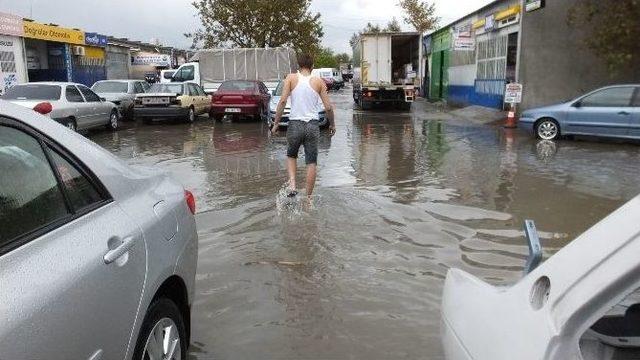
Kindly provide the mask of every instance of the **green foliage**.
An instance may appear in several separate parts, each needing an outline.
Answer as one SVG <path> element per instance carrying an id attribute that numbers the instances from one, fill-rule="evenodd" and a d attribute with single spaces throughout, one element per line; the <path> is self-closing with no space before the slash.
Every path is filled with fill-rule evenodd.
<path id="1" fill-rule="evenodd" d="M 620 70 L 639 63 L 640 59 L 640 0 L 584 0 L 577 3 L 570 11 L 568 17 L 569 25 L 586 33 L 584 41 L 589 48 L 606 63 L 612 76 L 618 74 Z"/>
<path id="2" fill-rule="evenodd" d="M 316 52 L 314 62 L 314 68 L 338 68 L 338 62 L 334 53 L 332 49 L 328 48 L 323 48 Z"/>
<path id="3" fill-rule="evenodd" d="M 389 32 L 398 32 L 402 31 L 401 27 L 398 21 L 394 16 L 392 19 L 387 25 L 384 31 Z"/>
<path id="4" fill-rule="evenodd" d="M 440 19 L 435 14 L 436 11 L 435 4 L 427 1 L 415 0 L 399 0 L 398 5 L 405 11 L 404 21 L 414 27 L 418 32 L 423 33 L 436 28 L 437 24 Z"/>
<path id="5" fill-rule="evenodd" d="M 351 58 L 349 54 L 345 53 L 343 53 L 335 55 L 335 58 L 338 64 L 343 63 L 349 63 L 351 62 Z"/>
<path id="6" fill-rule="evenodd" d="M 302 51 L 313 51 L 317 49 L 323 34 L 319 13 L 313 14 L 308 11 L 312 0 L 197 0 L 192 3 L 197 10 L 203 27 L 195 32 L 184 35 L 193 39 L 193 47 L 203 47 L 207 48 L 220 47 L 268 47 L 289 46 Z"/>

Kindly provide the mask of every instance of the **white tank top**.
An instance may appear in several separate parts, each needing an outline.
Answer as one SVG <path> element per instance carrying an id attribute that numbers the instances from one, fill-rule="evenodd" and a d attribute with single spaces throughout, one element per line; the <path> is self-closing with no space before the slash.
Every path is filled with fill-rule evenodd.
<path id="1" fill-rule="evenodd" d="M 309 76 L 305 76 L 298 72 L 298 83 L 292 91 L 291 94 L 291 108 L 289 118 L 291 120 L 298 120 L 307 122 L 313 120 L 319 120 L 319 115 L 321 100 L 320 95 L 311 87 L 310 82 L 311 75 Z"/>

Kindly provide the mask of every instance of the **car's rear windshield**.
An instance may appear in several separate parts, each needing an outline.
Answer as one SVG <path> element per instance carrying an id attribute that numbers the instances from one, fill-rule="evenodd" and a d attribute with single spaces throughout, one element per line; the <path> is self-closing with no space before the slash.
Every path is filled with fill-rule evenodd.
<path id="1" fill-rule="evenodd" d="M 183 87 L 182 84 L 163 84 L 155 83 L 157 84 L 152 84 L 150 88 L 147 92 L 150 93 L 174 93 L 182 95 L 183 91 Z"/>
<path id="2" fill-rule="evenodd" d="M 219 88 L 219 90 L 233 90 L 246 91 L 250 91 L 255 89 L 255 83 L 248 81 L 229 81 L 222 83 Z"/>
<path id="3" fill-rule="evenodd" d="M 16 85 L 8 89 L 2 97 L 5 100 L 59 100 L 61 93 L 61 87 L 57 85 L 31 84 L 25 84 L 21 85 Z"/>
<path id="4" fill-rule="evenodd" d="M 93 85 L 92 90 L 97 93 L 128 93 L 128 85 L 126 82 L 112 81 L 104 81 L 102 82 L 98 82 Z"/>
<path id="5" fill-rule="evenodd" d="M 284 86 L 284 81 L 280 81 L 277 86 L 275 90 L 274 96 L 282 96 L 282 94 Z"/>

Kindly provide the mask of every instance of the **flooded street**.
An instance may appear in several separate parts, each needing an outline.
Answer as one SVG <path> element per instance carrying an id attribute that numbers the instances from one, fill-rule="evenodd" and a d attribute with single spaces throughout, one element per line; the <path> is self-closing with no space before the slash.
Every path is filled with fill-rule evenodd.
<path id="1" fill-rule="evenodd" d="M 200 243 L 197 282 L 197 296 L 193 307 L 191 356 L 195 359 L 434 359 L 443 358 L 439 335 L 439 306 L 443 281 L 449 267 L 459 267 L 494 284 L 511 284 L 521 276 L 527 250 L 522 230 L 523 219 L 535 219 L 546 255 L 550 255 L 613 210 L 640 192 L 640 148 L 639 144 L 569 140 L 542 143 L 527 134 L 452 116 L 423 103 L 416 103 L 411 113 L 354 111 L 349 88 L 331 96 L 336 106 L 337 134 L 331 139 L 326 131 L 321 135 L 317 194 L 311 207 L 296 202 L 288 203 L 277 196 L 285 181 L 286 136 L 270 137 L 264 123 L 216 123 L 202 116 L 194 125 L 165 123 L 151 125 L 129 124 L 116 133 L 96 132 L 87 136 L 130 164 L 164 168 L 196 195 Z M 304 183 L 304 165 L 299 168 L 299 185 Z"/>

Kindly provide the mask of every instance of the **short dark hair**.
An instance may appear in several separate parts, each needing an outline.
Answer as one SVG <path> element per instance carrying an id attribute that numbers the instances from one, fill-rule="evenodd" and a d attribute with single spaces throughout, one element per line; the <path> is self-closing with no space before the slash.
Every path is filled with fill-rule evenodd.
<path id="1" fill-rule="evenodd" d="M 298 64 L 300 68 L 303 68 L 311 70 L 312 69 L 314 64 L 314 60 L 312 56 L 310 54 L 306 53 L 299 53 L 297 57 Z"/>

